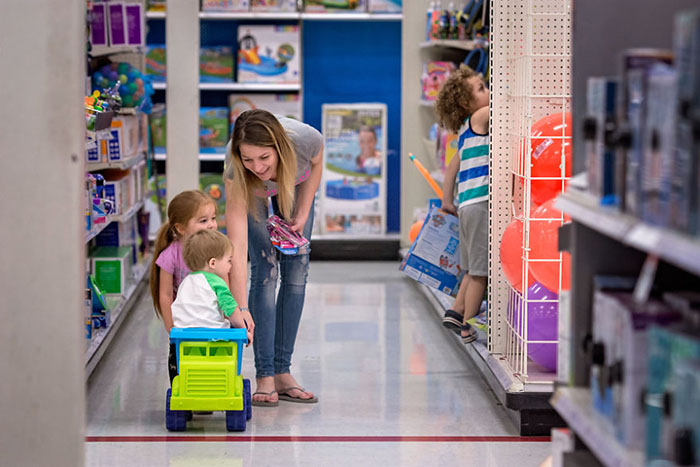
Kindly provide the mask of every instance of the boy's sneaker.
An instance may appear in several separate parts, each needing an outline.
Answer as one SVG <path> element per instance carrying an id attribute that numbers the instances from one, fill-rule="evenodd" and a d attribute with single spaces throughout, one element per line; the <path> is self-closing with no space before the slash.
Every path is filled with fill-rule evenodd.
<path id="1" fill-rule="evenodd" d="M 448 309 L 445 313 L 443 317 L 442 322 L 443 326 L 459 334 L 462 325 L 463 315 L 456 312 L 454 310 Z"/>
<path id="2" fill-rule="evenodd" d="M 470 343 L 474 341 L 478 338 L 478 334 L 476 330 L 468 323 L 464 323 L 460 329 L 460 335 L 464 344 Z"/>

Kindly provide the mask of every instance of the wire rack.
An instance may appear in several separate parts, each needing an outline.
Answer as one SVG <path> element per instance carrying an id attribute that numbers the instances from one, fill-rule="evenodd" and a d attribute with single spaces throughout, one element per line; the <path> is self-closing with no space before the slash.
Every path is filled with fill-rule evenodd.
<path id="1" fill-rule="evenodd" d="M 571 0 L 492 0 L 491 82 L 491 113 L 490 258 L 489 293 L 490 306 L 488 348 L 517 380 L 524 384 L 551 383 L 555 375 L 527 357 L 538 346 L 557 346 L 556 335 L 544 339 L 538 338 L 529 325 L 528 312 L 530 308 L 557 302 L 557 296 L 563 281 L 562 266 L 566 259 L 557 251 L 550 255 L 533 255 L 532 248 L 543 223 L 555 231 L 565 221 L 560 212 L 554 211 L 546 217 L 536 216 L 534 211 L 543 196 L 534 196 L 532 188 L 545 185 L 551 193 L 562 190 L 569 177 L 571 163 L 564 154 L 571 153 L 571 122 L 564 116 L 571 111 Z M 500 251 L 501 240 L 506 229 L 513 222 L 521 222 L 516 236 L 520 241 L 519 247 L 521 265 L 520 284 L 514 287 L 507 279 L 501 266 Z M 534 281 L 530 268 L 538 263 L 559 269 L 559 279 L 552 288 L 554 293 L 535 303 L 527 287 Z M 531 161 L 548 148 L 560 154 L 560 163 L 553 173 L 533 173 Z M 553 123 L 552 128 L 536 140 L 531 135 L 543 118 L 549 116 Z"/>

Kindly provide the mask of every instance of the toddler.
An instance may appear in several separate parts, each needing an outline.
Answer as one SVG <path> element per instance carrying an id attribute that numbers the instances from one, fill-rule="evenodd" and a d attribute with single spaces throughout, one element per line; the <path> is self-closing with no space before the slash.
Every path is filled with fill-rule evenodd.
<path id="1" fill-rule="evenodd" d="M 447 310 L 443 319 L 443 325 L 459 329 L 464 344 L 476 340 L 477 332 L 466 322 L 478 313 L 486 287 L 488 272 L 488 230 L 489 216 L 488 207 L 489 185 L 489 92 L 481 75 L 465 66 L 450 75 L 439 92 L 435 108 L 440 124 L 450 131 L 458 135 L 458 151 L 446 168 L 443 189 L 442 209 L 458 216 L 460 224 L 460 266 L 466 273 L 461 285 L 453 310 Z M 456 179 L 458 182 L 458 202 L 456 207 L 453 200 Z"/>

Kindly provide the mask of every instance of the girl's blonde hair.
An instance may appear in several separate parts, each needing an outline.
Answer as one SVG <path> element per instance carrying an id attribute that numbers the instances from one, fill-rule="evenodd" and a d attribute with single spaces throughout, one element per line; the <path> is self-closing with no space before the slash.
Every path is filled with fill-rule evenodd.
<path id="1" fill-rule="evenodd" d="M 236 120 L 231 139 L 231 151 L 230 166 L 225 168 L 225 177 L 234 179 L 234 183 L 241 184 L 242 192 L 246 202 L 248 212 L 257 217 L 258 211 L 256 201 L 255 191 L 264 191 L 263 183 L 255 174 L 245 168 L 242 161 L 240 150 L 241 144 L 272 148 L 277 152 L 278 158 L 276 174 L 277 194 L 277 203 L 282 216 L 288 220 L 292 217 L 295 195 L 295 179 L 297 172 L 297 156 L 290 138 L 278 119 L 270 112 L 260 109 L 246 111 L 240 114 Z"/>
<path id="2" fill-rule="evenodd" d="M 183 255 L 185 263 L 191 271 L 199 271 L 205 268 L 210 259 L 214 258 L 219 259 L 225 256 L 233 247 L 232 243 L 228 237 L 219 231 L 211 230 L 201 230 L 187 238 L 183 247 Z"/>
<path id="3" fill-rule="evenodd" d="M 435 106 L 435 111 L 439 124 L 448 130 L 453 133 L 458 133 L 467 118 L 477 109 L 473 108 L 474 104 L 473 90 L 471 85 L 469 84 L 468 79 L 475 76 L 480 76 L 475 71 L 465 65 L 461 65 L 459 69 L 451 73 L 449 77 L 444 83 L 439 92 Z"/>
<path id="4" fill-rule="evenodd" d="M 189 221 L 196 216 L 200 208 L 209 203 L 215 206 L 213 199 L 203 192 L 199 190 L 188 190 L 180 193 L 173 198 L 168 206 L 167 212 L 168 218 L 166 222 L 162 225 L 157 234 L 154 249 L 150 273 L 150 290 L 157 315 L 162 318 L 162 312 L 160 304 L 159 290 L 160 282 L 160 267 L 157 266 L 156 262 L 161 252 L 169 246 L 174 241 L 179 239 L 179 234 L 177 230 L 178 225 L 182 227 L 186 226 Z"/>

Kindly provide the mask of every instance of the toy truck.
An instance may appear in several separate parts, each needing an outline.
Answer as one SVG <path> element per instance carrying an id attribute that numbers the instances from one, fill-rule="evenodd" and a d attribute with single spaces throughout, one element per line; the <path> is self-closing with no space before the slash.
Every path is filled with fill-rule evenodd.
<path id="1" fill-rule="evenodd" d="M 193 411 L 226 411 L 226 427 L 228 431 L 245 431 L 246 423 L 252 416 L 250 381 L 241 377 L 242 349 L 247 342 L 246 329 L 172 328 L 169 339 L 176 347 L 178 374 L 173 380 L 172 388 L 167 390 L 166 401 L 166 428 L 170 431 L 185 431 Z"/>

